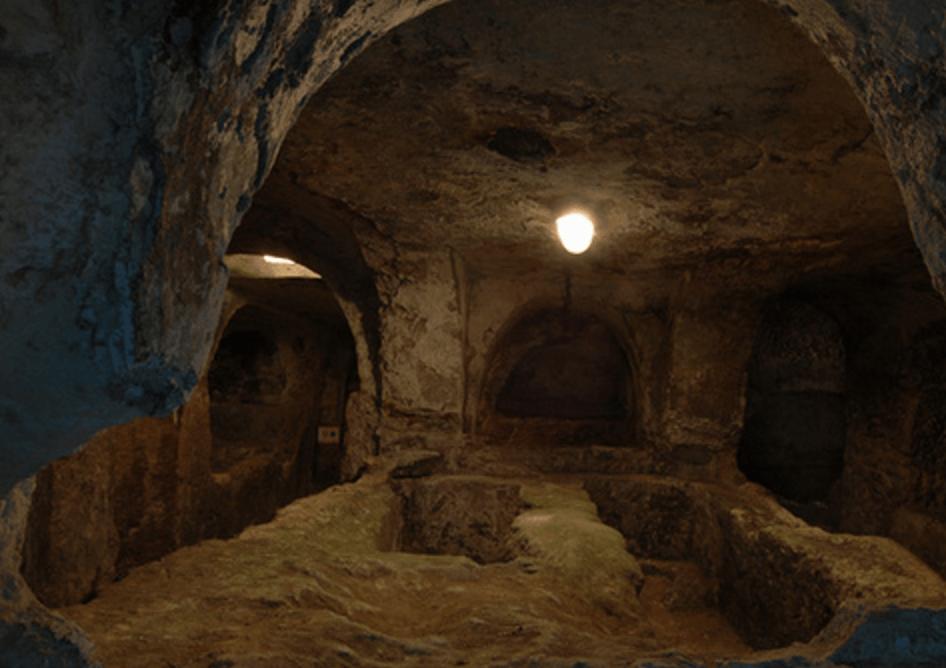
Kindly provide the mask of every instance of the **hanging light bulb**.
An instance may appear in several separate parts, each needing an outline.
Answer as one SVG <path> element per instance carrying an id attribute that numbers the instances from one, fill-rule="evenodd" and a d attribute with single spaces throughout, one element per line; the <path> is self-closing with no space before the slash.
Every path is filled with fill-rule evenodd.
<path id="1" fill-rule="evenodd" d="M 575 212 L 564 215 L 557 219 L 557 232 L 564 247 L 570 254 L 581 254 L 589 248 L 594 235 L 594 226 L 591 220 L 582 213 Z"/>

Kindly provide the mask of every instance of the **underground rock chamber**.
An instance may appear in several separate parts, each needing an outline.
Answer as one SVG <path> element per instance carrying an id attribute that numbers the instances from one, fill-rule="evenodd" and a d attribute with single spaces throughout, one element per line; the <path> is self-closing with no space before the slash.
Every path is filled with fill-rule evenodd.
<path id="1" fill-rule="evenodd" d="M 518 479 L 456 474 L 394 479 L 376 472 L 289 505 L 270 523 L 252 527 L 230 541 L 205 541 L 132 571 L 125 580 L 106 588 L 94 602 L 61 610 L 93 639 L 106 666 L 296 666 L 467 665 L 471 666 L 674 665 L 751 665 L 774 656 L 814 659 L 857 651 L 856 632 L 876 610 L 925 615 L 927 627 L 935 626 L 938 614 L 917 603 L 939 607 L 946 601 L 946 584 L 907 551 L 886 539 L 829 534 L 798 521 L 752 484 L 736 488 L 640 475 L 599 475 Z M 936 634 L 918 624 L 912 630 L 915 647 L 937 642 Z"/>
<path id="2" fill-rule="evenodd" d="M 359 482 L 293 503 L 272 523 L 251 529 L 233 541 L 201 543 L 134 570 L 122 583 L 104 588 L 98 601 L 66 610 L 97 640 L 107 666 L 382 665 L 634 665 L 638 659 L 657 666 L 670 648 L 690 658 L 682 666 L 746 652 L 746 662 L 765 662 L 769 658 L 748 651 L 801 643 L 800 654 L 822 658 L 842 646 L 852 660 L 831 661 L 854 666 L 878 664 L 878 656 L 851 647 L 843 625 L 869 619 L 850 609 L 850 601 L 897 602 L 940 592 L 942 583 L 889 543 L 814 533 L 751 488 L 733 489 L 655 478 L 582 476 L 547 484 L 531 480 L 435 477 L 389 485 L 382 475 L 368 474 Z M 560 348 L 541 349 L 512 370 L 513 383 L 501 386 L 496 431 L 529 427 L 539 448 L 553 435 L 573 452 L 608 454 L 597 442 L 621 443 L 636 426 L 632 391 L 620 373 L 602 396 L 587 392 L 593 410 L 572 417 L 600 422 L 581 432 L 547 420 L 550 416 L 525 401 L 535 395 L 526 378 L 560 356 Z M 645 150 L 638 170 L 676 191 L 688 184 Z M 235 437 L 212 463 L 212 474 L 222 477 L 235 464 L 253 460 Z M 542 159 L 547 150 L 488 147 L 506 158 Z M 614 369 L 623 351 L 606 356 L 576 355 L 575 362 Z M 561 396 L 549 397 L 553 415 L 572 405 L 574 384 L 565 379 Z M 236 349 L 260 350 L 252 358 L 264 363 L 271 356 L 263 342 L 232 340 Z M 762 436 L 782 412 L 767 413 L 765 402 L 757 404 Z M 935 644 L 918 623 L 911 628 L 919 646 Z M 732 638 L 729 649 L 708 645 L 706 634 Z M 690 624 L 701 635 L 679 637 L 666 632 Z M 246 410 L 218 411 L 223 428 Z M 720 625 L 711 628 L 684 614 L 711 615 Z M 438 193 L 418 191 L 414 200 L 429 206 Z M 701 224 L 703 211 L 681 212 L 685 221 Z M 346 171 L 312 169 L 320 180 Z M 691 181 L 707 178 L 694 168 Z"/>

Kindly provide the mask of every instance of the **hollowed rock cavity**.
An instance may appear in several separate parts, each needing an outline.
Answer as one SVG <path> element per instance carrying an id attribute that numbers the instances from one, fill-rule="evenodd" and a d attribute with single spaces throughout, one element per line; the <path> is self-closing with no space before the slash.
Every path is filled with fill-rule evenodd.
<path id="1" fill-rule="evenodd" d="M 887 539 L 828 534 L 797 519 L 752 485 L 736 488 L 646 476 L 589 476 L 582 485 L 580 478 L 559 484 L 518 481 L 475 476 L 438 476 L 396 482 L 401 508 L 396 516 L 397 549 L 418 554 L 465 556 L 480 564 L 513 562 L 528 572 L 552 572 L 572 583 L 612 614 L 662 628 L 684 623 L 673 614 L 701 612 L 702 617 L 685 623 L 703 625 L 738 642 L 732 630 L 750 647 L 760 650 L 810 642 L 829 624 L 847 600 L 899 600 L 946 593 L 944 582 L 904 549 Z M 666 628 L 657 629 L 657 636 L 666 635 Z M 648 614 L 657 618 L 641 622 Z"/>
<path id="2" fill-rule="evenodd" d="M 760 328 L 748 372 L 745 424 L 739 449 L 739 466 L 749 479 L 760 483 L 791 502 L 803 504 L 828 501 L 833 485 L 841 476 L 844 461 L 845 439 L 845 368 L 846 352 L 840 327 L 831 317 L 817 308 L 803 302 L 782 300 L 770 307 Z"/>
<path id="3" fill-rule="evenodd" d="M 124 581 L 106 587 L 94 601 L 62 610 L 93 637 L 106 664 L 125 667 L 230 665 L 238 668 L 267 665 L 438 666 L 442 665 L 554 667 L 580 665 L 728 666 L 761 664 L 761 656 L 808 665 L 829 655 L 875 658 L 859 634 L 860 625 L 917 630 L 917 656 L 929 656 L 942 616 L 922 606 L 946 602 L 946 584 L 920 561 L 890 540 L 830 534 L 802 523 L 753 484 L 736 488 L 640 475 L 498 478 L 469 474 L 395 480 L 376 472 L 289 505 L 270 523 L 249 528 L 232 541 L 205 541 L 132 571 Z M 781 647 L 777 654 L 755 655 L 754 650 Z M 667 662 L 668 651 L 686 660 Z"/>
<path id="4" fill-rule="evenodd" d="M 711 599 L 718 595 L 718 605 L 725 618 L 748 644 L 759 650 L 813 641 L 845 605 L 853 601 L 894 602 L 946 596 L 946 584 L 917 558 L 896 543 L 885 538 L 830 534 L 802 522 L 752 485 L 737 488 L 640 476 L 590 477 L 585 487 L 604 521 L 624 534 L 630 551 L 643 560 L 653 559 L 695 564 L 708 584 L 703 586 Z"/>
<path id="5" fill-rule="evenodd" d="M 626 446 L 633 443 L 636 426 L 635 380 L 623 339 L 610 325 L 592 314 L 555 309 L 542 309 L 523 315 L 511 325 L 494 351 L 480 404 L 479 431 L 494 442 L 544 447 L 597 445 Z"/>
<path id="6" fill-rule="evenodd" d="M 442 478 L 429 481 L 403 483 L 400 487 L 403 507 L 403 526 L 400 532 L 400 549 L 406 552 L 426 554 L 464 555 L 481 564 L 509 561 L 514 557 L 514 550 L 511 541 L 513 522 L 523 508 L 519 485 L 477 478 Z"/>

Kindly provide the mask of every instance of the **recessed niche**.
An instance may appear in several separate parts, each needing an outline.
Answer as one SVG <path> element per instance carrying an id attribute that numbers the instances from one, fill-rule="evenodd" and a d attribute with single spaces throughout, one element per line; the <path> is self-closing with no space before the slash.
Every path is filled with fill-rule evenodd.
<path id="1" fill-rule="evenodd" d="M 828 315 L 810 304 L 785 300 L 770 307 L 760 327 L 749 368 L 744 427 L 739 447 L 739 467 L 749 479 L 764 485 L 784 499 L 803 504 L 828 501 L 834 483 L 839 479 L 842 472 L 846 439 L 845 400 L 845 348 L 839 325 Z"/>
<path id="2" fill-rule="evenodd" d="M 635 410 L 633 377 L 626 350 L 610 326 L 596 316 L 560 310 L 546 310 L 526 315 L 507 332 L 494 351 L 480 410 L 479 424 L 482 432 L 498 440 L 523 444 L 572 445 L 625 445 L 633 440 Z"/>
<path id="3" fill-rule="evenodd" d="M 269 334 L 237 321 L 222 337 L 209 371 L 209 380 L 211 395 L 215 401 L 234 403 L 272 404 L 278 402 L 286 385 L 286 374 L 281 362 L 277 344 Z"/>
<path id="4" fill-rule="evenodd" d="M 505 415 L 543 417 L 563 419 L 620 419 L 626 416 L 627 369 L 623 351 L 603 325 L 590 323 L 571 335 L 564 335 L 552 341 L 540 342 L 519 359 L 509 376 L 497 400 L 497 410 Z"/>

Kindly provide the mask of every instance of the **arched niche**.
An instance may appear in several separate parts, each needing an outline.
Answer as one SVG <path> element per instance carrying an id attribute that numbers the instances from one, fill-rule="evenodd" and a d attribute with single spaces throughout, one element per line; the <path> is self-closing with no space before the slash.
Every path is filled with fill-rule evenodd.
<path id="1" fill-rule="evenodd" d="M 356 231 L 365 227 L 368 222 L 340 201 L 302 189 L 283 173 L 274 172 L 256 195 L 252 206 L 232 238 L 228 251 L 235 254 L 271 255 L 291 260 L 319 274 L 325 289 L 323 297 L 315 300 L 321 313 L 334 312 L 333 321 L 335 327 L 349 331 L 353 341 L 357 373 L 352 377 L 357 381 L 349 397 L 351 405 L 346 409 L 346 446 L 340 472 L 341 478 L 350 479 L 362 469 L 367 458 L 373 454 L 372 425 L 376 424 L 381 382 L 380 346 L 380 301 L 375 282 L 375 272 L 366 261 Z"/>
<path id="2" fill-rule="evenodd" d="M 314 278 L 260 278 L 250 274 L 232 274 L 228 296 L 233 305 L 225 327 L 218 331 L 215 351 L 207 372 L 213 440 L 212 467 L 215 473 L 253 481 L 261 494 L 272 496 L 276 507 L 295 497 L 341 482 L 347 436 L 347 408 L 350 395 L 361 387 L 355 338 L 333 290 L 316 273 Z M 254 494 L 235 489 L 234 494 L 248 499 Z"/>
<path id="3" fill-rule="evenodd" d="M 320 280 L 256 278 L 232 274 L 224 309 L 214 339 L 211 361 L 188 403 L 166 418 L 144 418 L 100 431 L 80 452 L 45 466 L 38 474 L 23 538 L 22 574 L 41 602 L 54 608 L 93 598 L 101 588 L 136 567 L 203 539 L 233 536 L 248 525 L 270 519 L 278 508 L 295 499 L 341 481 L 347 399 L 359 386 L 352 333 L 332 291 Z M 333 429 L 338 438 L 319 438 L 320 426 Z"/>
<path id="4" fill-rule="evenodd" d="M 476 432 L 494 442 L 520 446 L 569 445 L 599 445 L 620 446 L 634 444 L 637 430 L 636 374 L 630 362 L 626 343 L 606 321 L 592 314 L 560 309 L 540 309 L 521 315 L 500 338 L 492 352 L 478 409 Z"/>
<path id="5" fill-rule="evenodd" d="M 804 302 L 785 299 L 772 304 L 765 313 L 759 328 L 749 367 L 744 426 L 738 449 L 739 467 L 748 478 L 765 486 L 783 498 L 802 504 L 827 501 L 842 472 L 846 439 L 845 404 L 846 352 L 840 325 L 822 310 Z"/>
<path id="6" fill-rule="evenodd" d="M 310 370 L 315 361 L 306 352 L 306 343 L 312 348 L 312 334 L 303 324 L 259 306 L 253 305 L 241 308 L 231 317 L 219 340 L 207 374 L 210 398 L 211 429 L 213 441 L 211 466 L 214 473 L 247 478 L 250 469 L 286 468 L 305 455 L 300 449 L 312 449 L 312 444 L 298 442 L 300 425 L 304 431 L 311 417 L 305 409 L 316 404 L 310 397 L 305 408 L 299 404 L 299 399 L 313 392 Z M 265 485 L 273 490 L 258 489 L 256 493 L 271 494 L 286 482 Z"/>

